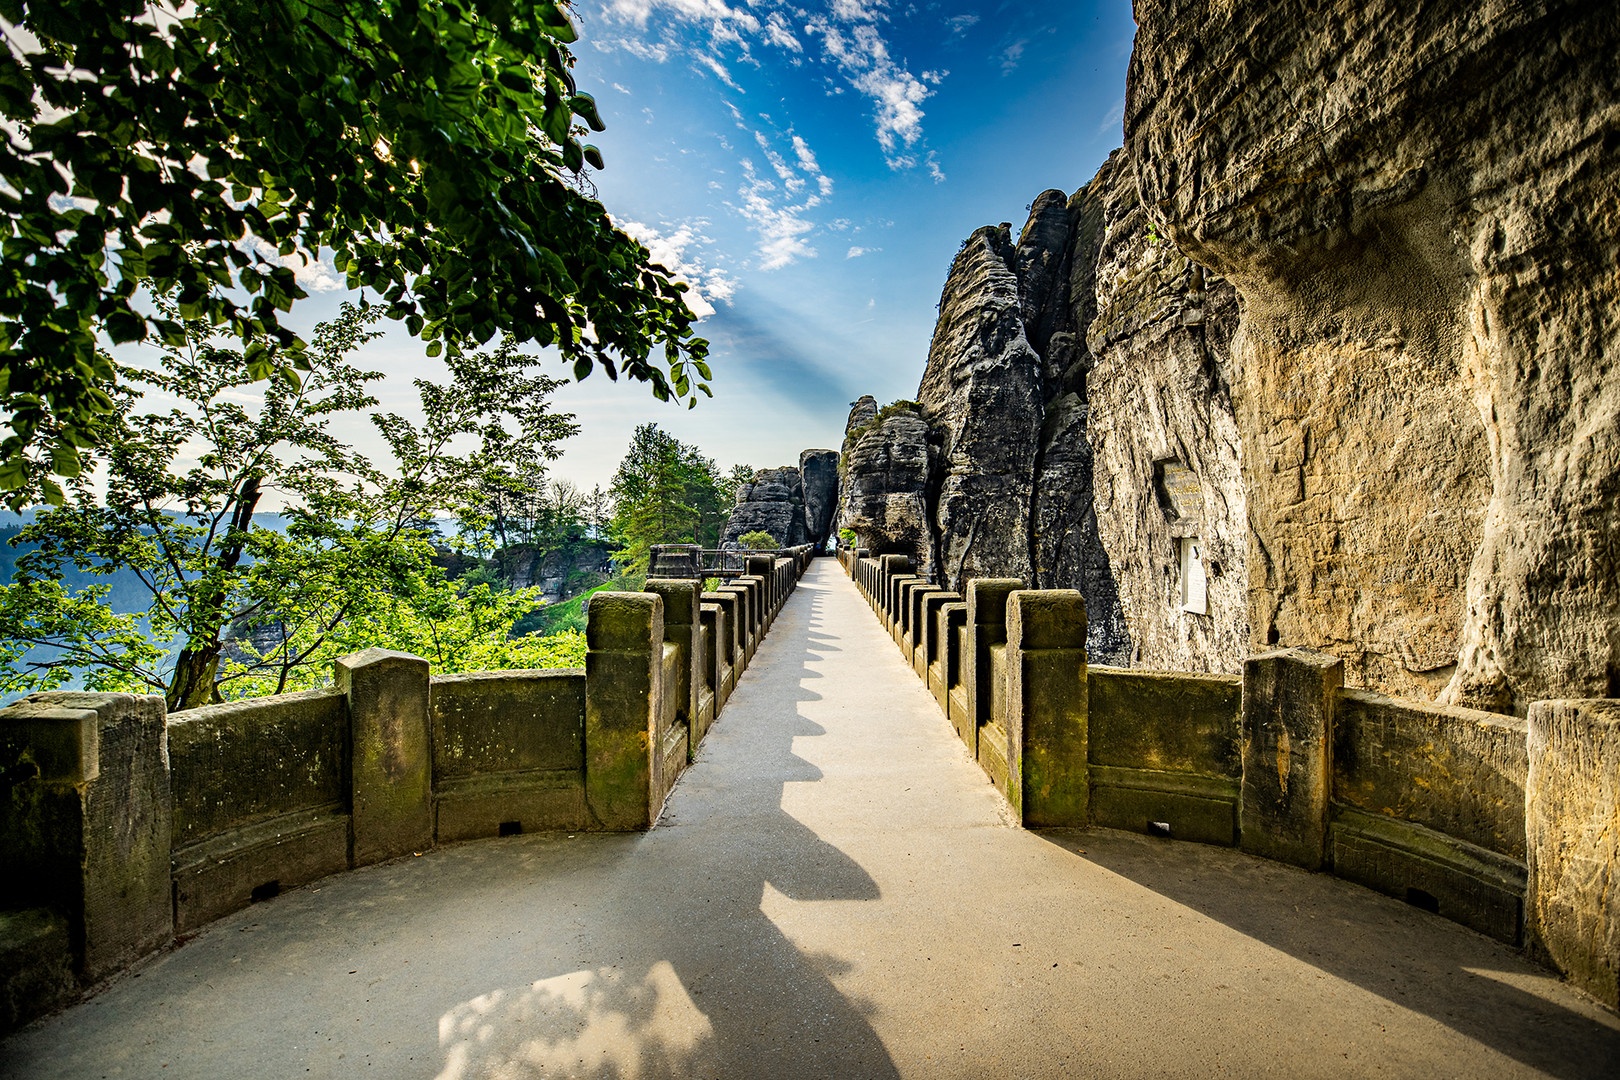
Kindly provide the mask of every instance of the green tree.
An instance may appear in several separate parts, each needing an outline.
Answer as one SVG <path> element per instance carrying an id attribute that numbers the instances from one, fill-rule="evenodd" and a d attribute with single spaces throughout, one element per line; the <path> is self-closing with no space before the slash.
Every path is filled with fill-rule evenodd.
<path id="1" fill-rule="evenodd" d="M 0 689 L 44 689 L 82 671 L 92 687 L 163 692 L 174 711 L 255 687 L 289 688 L 329 657 L 347 651 L 380 609 L 400 605 L 440 623 L 452 587 L 433 563 L 432 522 L 437 515 L 478 513 L 489 476 L 523 466 L 531 446 L 514 455 L 518 432 L 554 442 L 572 430 L 571 418 L 548 413 L 555 381 L 526 373 L 531 362 L 508 340 L 489 352 L 463 352 L 449 359 L 450 379 L 442 385 L 418 380 L 426 420 L 420 427 L 393 413 L 372 416 L 395 461 L 387 472 L 336 439 L 327 428 L 331 418 L 377 405 L 367 389 L 381 374 L 355 368 L 346 357 L 372 337 L 378 312 L 345 305 L 339 318 L 316 328 L 302 379 L 276 378 L 260 385 L 256 408 L 242 402 L 258 381 L 243 353 L 216 346 L 202 320 L 185 321 L 187 346 L 167 351 L 155 369 L 122 368 L 118 406 L 98 421 L 96 461 L 106 493 L 99 498 L 85 474 L 70 480 L 72 502 L 41 513 L 19 536 L 35 547 L 18 558 L 18 577 L 0 593 L 0 638 L 13 646 L 0 660 Z M 96 576 L 131 570 L 148 592 L 150 607 L 138 615 L 114 615 L 101 603 L 106 587 L 66 590 L 61 580 L 68 565 Z M 247 628 L 270 624 L 281 644 L 234 659 L 225 655 L 227 627 Z M 284 533 L 254 524 L 254 510 L 270 494 L 287 502 Z M 501 616 L 538 602 L 531 592 L 484 606 Z M 135 387 L 174 403 L 167 412 L 140 412 Z M 460 613 L 470 636 L 488 631 L 491 619 L 471 610 Z M 40 643 L 58 651 L 46 660 L 24 660 L 19 650 Z M 178 640 L 177 653 L 157 643 Z"/>
<path id="2" fill-rule="evenodd" d="M 614 554 L 632 578 L 647 573 L 652 546 L 662 544 L 696 543 L 709 547 L 717 546 L 730 510 L 729 482 L 713 459 L 704 456 L 696 446 L 684 443 L 650 423 L 638 426 L 610 487 L 614 508 L 611 530 L 622 550 Z"/>
<path id="3" fill-rule="evenodd" d="M 637 427 L 609 488 L 614 505 L 612 532 L 625 547 L 614 555 L 631 578 L 644 577 L 650 564 L 651 547 L 657 544 L 690 543 L 698 516 L 686 500 L 686 472 L 682 459 L 685 446 L 651 422 Z"/>
<path id="4" fill-rule="evenodd" d="M 317 363 L 281 318 L 303 294 L 291 266 L 328 256 L 349 285 L 379 293 L 389 316 L 451 357 L 507 333 L 520 345 L 555 346 L 581 379 L 596 368 L 648 382 L 659 399 L 708 391 L 707 343 L 695 336 L 679 284 L 580 190 L 584 166 L 602 167 L 600 153 L 577 137 L 602 125 L 591 96 L 576 91 L 568 45 L 577 37 L 563 4 L 539 0 L 194 0 L 0 0 L 0 18 L 10 25 L 0 57 L 0 108 L 9 136 L 0 142 L 0 200 L 8 219 L 0 257 L 0 406 L 13 431 L 0 444 L 0 482 L 12 506 L 64 498 L 51 472 L 71 478 L 116 405 L 120 370 L 97 341 L 187 343 L 186 319 L 199 319 L 238 340 L 242 371 L 255 380 Z M 141 299 L 147 289 L 174 296 L 177 312 L 154 310 Z"/>

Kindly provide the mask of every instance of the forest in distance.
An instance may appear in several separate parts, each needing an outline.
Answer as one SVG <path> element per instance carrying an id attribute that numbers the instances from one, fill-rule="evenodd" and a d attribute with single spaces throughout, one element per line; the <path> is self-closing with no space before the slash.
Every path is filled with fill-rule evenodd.
<path id="1" fill-rule="evenodd" d="M 162 693 L 172 709 L 327 685 L 333 658 L 373 645 L 416 653 L 443 672 L 583 665 L 584 595 L 599 588 L 639 588 L 657 543 L 719 544 L 739 484 L 753 479 L 749 466 L 727 468 L 651 423 L 637 427 L 608 488 L 585 491 L 551 472 L 564 441 L 579 431 L 573 416 L 551 408 L 559 381 L 533 372 L 534 359 L 507 342 L 451 361 L 446 382 L 417 381 L 425 421 L 379 412 L 368 389 L 381 375 L 354 367 L 350 354 L 372 336 L 376 312 L 346 305 L 338 319 L 317 329 L 311 370 L 296 382 L 253 380 L 238 353 L 219 347 L 201 325 L 154 369 L 128 369 L 118 409 L 99 433 L 97 471 L 68 479 L 64 505 L 24 509 L 0 529 L 0 689 L 9 697 L 41 689 L 70 688 Z M 389 446 L 391 461 L 373 463 L 329 433 L 328 420 L 357 410 L 367 415 Z M 271 490 L 286 502 L 281 512 L 255 509 Z M 175 407 L 146 413 L 148 398 Z M 263 399 L 245 409 L 243 393 Z"/>

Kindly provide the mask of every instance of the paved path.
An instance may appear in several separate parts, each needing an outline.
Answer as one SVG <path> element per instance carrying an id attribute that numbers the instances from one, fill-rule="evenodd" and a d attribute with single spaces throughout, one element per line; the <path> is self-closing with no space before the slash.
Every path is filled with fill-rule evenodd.
<path id="1" fill-rule="evenodd" d="M 1620 1073 L 1620 1023 L 1497 943 L 1352 885 L 1210 848 L 1102 831 L 1037 834 L 1009 827 L 1001 803 L 834 561 L 823 558 L 800 585 L 653 831 L 644 835 L 527 836 L 471 843 L 329 879 L 236 914 L 88 1002 L 0 1044 L 0 1074 L 34 1077 L 671 1077 L 1411 1077 L 1614 1076 Z"/>

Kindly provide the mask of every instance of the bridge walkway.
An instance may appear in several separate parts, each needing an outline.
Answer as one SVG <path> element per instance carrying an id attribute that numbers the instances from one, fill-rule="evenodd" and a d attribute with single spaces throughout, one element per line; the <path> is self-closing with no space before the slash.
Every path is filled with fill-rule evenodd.
<path id="1" fill-rule="evenodd" d="M 1130 1077 L 1147 1076 L 1614 1077 L 1620 1059 L 1620 1022 L 1497 942 L 1345 882 L 1211 848 L 1103 831 L 1039 834 L 1018 829 L 835 561 L 821 558 L 802 582 L 653 830 L 643 835 L 530 835 L 458 845 L 326 880 L 235 914 L 84 1004 L 26 1029 L 0 1047 L 0 1075 L 36 1077 L 723 1077 Z"/>

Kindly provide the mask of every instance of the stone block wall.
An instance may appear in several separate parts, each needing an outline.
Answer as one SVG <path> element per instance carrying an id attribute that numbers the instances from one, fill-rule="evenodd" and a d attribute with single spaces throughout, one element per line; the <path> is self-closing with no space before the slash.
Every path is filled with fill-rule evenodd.
<path id="1" fill-rule="evenodd" d="M 1531 951 L 1613 1009 L 1620 999 L 1620 700 L 1546 701 L 1531 705 L 1529 720 L 1344 688 L 1342 660 L 1310 649 L 1277 649 L 1249 658 L 1241 676 L 1093 667 L 1087 663 L 1084 597 L 1068 590 L 1028 590 L 1008 579 L 966 582 L 967 599 L 916 582 L 906 558 L 854 551 L 840 560 L 970 751 L 1026 827 L 1102 826 L 1225 846 L 1346 878 Z"/>
<path id="2" fill-rule="evenodd" d="M 84 989 L 223 915 L 330 874 L 426 850 L 439 843 L 549 830 L 639 830 L 655 822 L 671 788 L 812 558 L 806 546 L 763 560 L 756 572 L 711 595 L 696 581 L 650 581 L 646 593 L 596 593 L 588 610 L 586 668 L 433 675 L 425 659 L 375 648 L 336 661 L 334 688 L 225 703 L 166 716 L 162 697 L 122 694 L 38 693 L 0 712 L 0 904 L 0 1032 L 77 997 Z"/>

